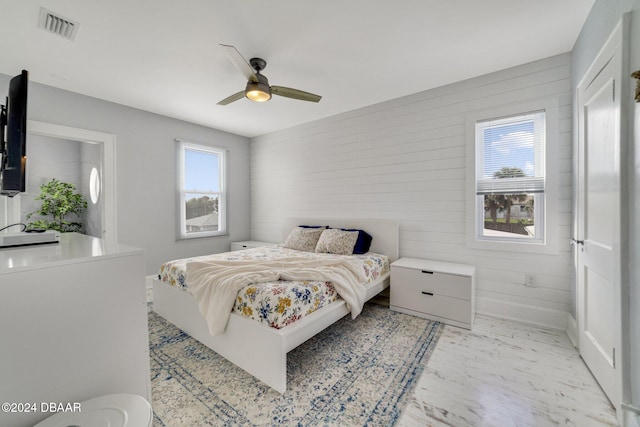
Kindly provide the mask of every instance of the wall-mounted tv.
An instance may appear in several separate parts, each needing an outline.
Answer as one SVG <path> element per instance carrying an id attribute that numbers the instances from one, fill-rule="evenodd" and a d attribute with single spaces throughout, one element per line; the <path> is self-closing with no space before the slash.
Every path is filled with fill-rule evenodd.
<path id="1" fill-rule="evenodd" d="M 25 190 L 27 116 L 28 71 L 23 70 L 21 74 L 10 80 L 9 89 L 6 105 L 1 106 L 0 119 L 0 195 L 12 197 Z"/>

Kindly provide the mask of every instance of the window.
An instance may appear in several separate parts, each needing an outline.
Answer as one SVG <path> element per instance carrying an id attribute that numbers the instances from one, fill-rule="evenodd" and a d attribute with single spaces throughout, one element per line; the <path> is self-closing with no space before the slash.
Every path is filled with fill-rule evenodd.
<path id="1" fill-rule="evenodd" d="M 100 175 L 95 165 L 90 172 L 89 187 L 90 199 L 93 204 L 97 204 L 100 194 L 100 190 L 101 186 L 100 181 Z"/>
<path id="2" fill-rule="evenodd" d="M 179 141 L 178 167 L 179 175 L 179 236 L 183 239 L 212 236 L 226 234 L 226 198 L 224 174 L 225 156 L 225 151 L 221 149 Z"/>
<path id="3" fill-rule="evenodd" d="M 493 119 L 475 121 L 475 240 L 483 241 L 545 244 L 545 202 L 546 188 L 545 165 L 546 115 L 544 110 Z"/>

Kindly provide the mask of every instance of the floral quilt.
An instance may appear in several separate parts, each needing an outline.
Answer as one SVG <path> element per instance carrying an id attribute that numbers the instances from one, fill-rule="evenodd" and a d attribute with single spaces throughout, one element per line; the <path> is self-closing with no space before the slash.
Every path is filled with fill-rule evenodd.
<path id="1" fill-rule="evenodd" d="M 330 282 L 314 281 L 279 281 L 248 285 L 239 292 L 233 311 L 242 316 L 265 323 L 272 327 L 279 329 L 341 298 Z M 187 290 L 186 275 L 186 264 L 190 261 L 225 260 L 274 260 L 280 258 L 293 256 L 307 259 L 320 258 L 328 255 L 318 253 L 301 251 L 285 248 L 279 245 L 271 245 L 243 250 L 170 261 L 161 266 L 159 276 L 162 281 L 183 290 Z M 351 259 L 360 260 L 368 284 L 390 270 L 387 256 L 371 253 L 361 255 L 344 255 Z"/>

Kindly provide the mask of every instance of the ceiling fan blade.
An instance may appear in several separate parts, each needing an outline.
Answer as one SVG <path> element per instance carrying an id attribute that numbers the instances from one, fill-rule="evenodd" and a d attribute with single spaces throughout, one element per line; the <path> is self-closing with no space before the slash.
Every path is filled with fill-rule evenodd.
<path id="1" fill-rule="evenodd" d="M 311 93 L 291 88 L 279 86 L 271 86 L 272 95 L 273 94 L 294 99 L 313 102 L 319 102 L 322 97 Z"/>
<path id="2" fill-rule="evenodd" d="M 217 105 L 226 105 L 230 103 L 238 100 L 244 97 L 245 95 L 245 90 L 238 92 L 224 99 L 217 103 Z"/>
<path id="3" fill-rule="evenodd" d="M 258 79 L 254 70 L 251 66 L 238 51 L 235 47 L 230 45 L 220 44 L 225 51 L 229 59 L 234 65 L 248 81 L 258 82 Z"/>

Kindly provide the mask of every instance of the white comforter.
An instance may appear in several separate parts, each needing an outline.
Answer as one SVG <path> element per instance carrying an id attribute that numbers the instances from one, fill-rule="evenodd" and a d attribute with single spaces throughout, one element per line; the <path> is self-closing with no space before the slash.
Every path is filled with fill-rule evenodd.
<path id="1" fill-rule="evenodd" d="M 239 290 L 248 284 L 266 282 L 277 280 L 315 280 L 331 282 L 338 293 L 345 301 L 354 319 L 360 313 L 365 301 L 366 290 L 363 285 L 366 280 L 361 262 L 338 257 L 326 257 L 322 259 L 302 260 L 298 258 L 285 258 L 274 261 L 221 260 L 188 262 L 186 267 L 189 290 L 196 300 L 201 314 L 205 317 L 211 335 L 221 334 L 225 329 Z"/>

